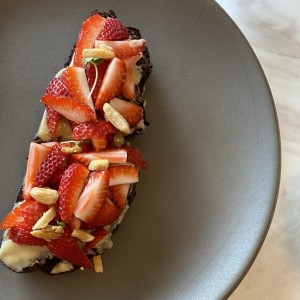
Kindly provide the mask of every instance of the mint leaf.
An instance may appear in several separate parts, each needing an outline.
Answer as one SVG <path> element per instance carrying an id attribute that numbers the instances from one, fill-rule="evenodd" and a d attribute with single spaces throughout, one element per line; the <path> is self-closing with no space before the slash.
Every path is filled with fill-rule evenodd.
<path id="1" fill-rule="evenodd" d="M 85 66 L 87 64 L 92 64 L 96 66 L 100 65 L 103 61 L 103 59 L 101 58 L 85 58 L 83 62 L 84 62 Z"/>

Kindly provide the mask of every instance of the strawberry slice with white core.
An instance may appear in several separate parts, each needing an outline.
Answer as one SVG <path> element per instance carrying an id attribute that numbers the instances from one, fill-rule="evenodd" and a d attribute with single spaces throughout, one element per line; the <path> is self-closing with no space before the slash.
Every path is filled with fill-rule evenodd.
<path id="1" fill-rule="evenodd" d="M 95 104 L 95 108 L 102 111 L 103 105 L 108 102 L 113 98 L 121 93 L 124 81 L 126 74 L 126 67 L 125 63 L 121 60 L 117 58 L 113 58 L 108 67 L 106 71 L 103 79 L 101 85 Z"/>
<path id="2" fill-rule="evenodd" d="M 74 99 L 67 97 L 58 97 L 50 95 L 46 95 L 41 99 L 44 104 L 49 106 L 71 121 L 73 121 L 77 123 L 78 124 L 90 121 L 95 121 L 96 119 L 95 111 L 94 111 L 87 105 L 75 99 Z"/>
<path id="3" fill-rule="evenodd" d="M 110 197 L 111 199 L 114 203 L 116 205 L 122 210 L 126 207 L 127 202 L 127 198 L 130 186 L 130 184 L 123 184 L 121 185 L 115 185 L 110 187 Z"/>
<path id="4" fill-rule="evenodd" d="M 89 174 L 89 170 L 84 166 L 78 163 L 73 163 L 67 168 L 62 177 L 60 183 L 58 191 L 60 196 L 59 199 L 59 214 L 63 222 L 67 223 L 73 220 L 73 213 L 75 209 L 77 201 L 84 187 L 87 178 Z"/>
<path id="5" fill-rule="evenodd" d="M 125 98 L 130 99 L 134 99 L 136 95 L 135 87 L 134 68 L 136 64 L 142 57 L 142 53 L 139 54 L 139 55 L 128 57 L 124 59 L 125 65 L 126 63 L 127 72 L 126 76 L 122 89 L 122 94 Z"/>
<path id="6" fill-rule="evenodd" d="M 63 74 L 61 78 L 64 84 L 66 85 L 71 96 L 77 100 L 78 100 L 89 106 L 92 110 L 94 110 L 94 106 L 90 93 L 90 91 L 86 76 L 85 69 L 81 67 L 67 67 Z"/>
<path id="7" fill-rule="evenodd" d="M 107 197 L 107 195 L 109 184 L 109 171 L 102 171 L 92 172 L 89 177 L 88 181 L 84 189 L 77 202 L 76 207 L 74 213 L 75 216 L 88 224 L 94 220 L 94 219 L 100 211 L 104 202 Z"/>
<path id="8" fill-rule="evenodd" d="M 40 167 L 48 155 L 51 151 L 51 148 L 32 142 L 30 145 L 29 153 L 27 163 L 27 168 L 26 173 L 23 184 L 23 196 L 25 200 L 29 199 L 31 198 L 30 193 L 31 188 L 33 187 L 36 176 L 37 173 Z"/>
<path id="9" fill-rule="evenodd" d="M 135 183 L 139 181 L 139 172 L 138 168 L 135 167 L 130 165 L 119 165 L 117 166 L 113 166 L 109 168 L 110 172 L 110 176 L 109 185 L 111 186 L 123 184 L 130 184 Z"/>
<path id="10" fill-rule="evenodd" d="M 84 48 L 85 49 L 89 49 L 94 47 L 95 40 L 96 40 L 102 30 L 103 27 L 106 21 L 106 19 L 98 14 L 95 14 L 91 16 L 82 24 L 81 31 L 78 38 L 76 45 L 74 57 L 74 66 L 83 67 L 84 67 L 84 59 L 82 53 Z"/>
<path id="11" fill-rule="evenodd" d="M 110 163 L 125 163 L 127 159 L 127 151 L 124 149 L 106 149 L 108 150 L 97 152 L 93 152 L 83 153 L 73 154 L 72 157 L 76 160 L 77 160 L 86 165 L 87 165 L 93 160 L 103 159 L 107 159 Z"/>
<path id="12" fill-rule="evenodd" d="M 110 47 L 112 47 L 116 57 L 123 59 L 126 57 L 134 56 L 138 55 L 146 49 L 146 40 L 144 39 L 137 39 L 139 40 L 134 40 L 114 41 L 106 41 L 96 40 L 95 43 L 95 48 L 97 48 L 101 45 L 105 44 Z"/>
<path id="13" fill-rule="evenodd" d="M 143 108 L 139 106 L 124 100 L 122 100 L 118 98 L 113 98 L 109 103 L 109 105 L 115 109 L 117 111 L 125 118 L 131 128 L 137 125 L 143 118 Z"/>
<path id="14" fill-rule="evenodd" d="M 95 228 L 102 226 L 104 226 L 110 224 L 116 220 L 120 216 L 121 210 L 107 197 L 103 204 L 102 208 L 101 208 L 100 212 L 95 218 L 89 225 Z"/>

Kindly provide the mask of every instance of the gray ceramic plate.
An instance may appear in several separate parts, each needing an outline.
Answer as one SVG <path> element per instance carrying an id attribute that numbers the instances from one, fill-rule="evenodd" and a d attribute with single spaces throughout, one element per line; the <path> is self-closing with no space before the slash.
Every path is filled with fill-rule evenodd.
<path id="1" fill-rule="evenodd" d="M 273 211 L 278 188 L 280 161 L 279 136 L 273 101 L 263 73 L 250 47 L 234 24 L 215 2 L 202 0 L 188 1 L 78 1 L 17 1 L 9 0 L 0 3 L 0 47 L 1 77 L 0 99 L 1 167 L 0 177 L 1 191 L 1 219 L 10 209 L 23 177 L 29 143 L 37 130 L 43 108 L 39 101 L 48 82 L 65 61 L 76 38 L 82 22 L 93 9 L 114 9 L 124 24 L 139 27 L 144 37 L 148 39 L 154 70 L 147 87 L 148 108 L 147 113 L 152 125 L 145 134 L 136 138 L 135 142 L 143 151 L 150 164 L 150 169 L 143 173 L 132 209 L 114 239 L 114 248 L 103 256 L 105 272 L 101 275 L 82 271 L 56 277 L 50 277 L 40 272 L 22 275 L 11 272 L 1 265 L 0 299 L 96 299 L 219 299 L 230 293 L 252 262 L 266 233 Z"/>

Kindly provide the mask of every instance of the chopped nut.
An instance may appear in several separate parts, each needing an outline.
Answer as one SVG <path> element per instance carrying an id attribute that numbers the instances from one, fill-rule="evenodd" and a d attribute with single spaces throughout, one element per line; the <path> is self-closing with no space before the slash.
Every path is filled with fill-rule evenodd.
<path id="1" fill-rule="evenodd" d="M 124 117 L 116 110 L 110 105 L 107 103 L 105 103 L 103 107 L 103 110 L 105 114 L 105 117 L 118 129 L 122 132 L 126 134 L 129 134 L 130 132 L 130 128 L 128 123 Z"/>
<path id="2" fill-rule="evenodd" d="M 95 270 L 95 272 L 99 273 L 103 273 L 103 267 L 102 260 L 100 255 L 96 255 L 98 256 L 94 256 L 93 259 L 94 266 Z"/>
<path id="3" fill-rule="evenodd" d="M 35 224 L 32 228 L 32 230 L 35 230 L 45 228 L 49 223 L 56 215 L 56 211 L 55 211 L 54 207 L 51 207 L 50 209 L 46 211 L 43 215 Z"/>
<path id="4" fill-rule="evenodd" d="M 59 197 L 59 195 L 57 191 L 53 189 L 47 188 L 33 187 L 30 191 L 30 195 L 37 201 L 43 204 L 50 205 L 52 205 L 56 203 Z"/>
<path id="5" fill-rule="evenodd" d="M 98 48 L 88 49 L 83 49 L 82 54 L 84 58 L 102 58 L 104 59 L 113 58 L 115 55 L 113 48 L 105 44 L 101 44 Z"/>
<path id="6" fill-rule="evenodd" d="M 61 226 L 55 226 L 49 225 L 39 230 L 35 230 L 30 232 L 31 234 L 32 235 L 38 238 L 42 238 L 48 241 L 53 240 L 51 239 L 56 239 L 60 238 L 64 230 Z"/>
<path id="7" fill-rule="evenodd" d="M 66 154 L 71 154 L 78 153 L 82 152 L 82 148 L 78 145 L 76 145 L 72 147 L 68 146 L 63 146 L 61 149 L 62 152 Z"/>
<path id="8" fill-rule="evenodd" d="M 97 171 L 104 170 L 108 169 L 109 165 L 109 161 L 106 159 L 94 159 L 96 160 L 92 160 L 89 164 L 88 169 L 91 171 Z"/>
<path id="9" fill-rule="evenodd" d="M 72 233 L 72 236 L 75 237 L 84 242 L 90 242 L 90 241 L 94 240 L 95 237 L 92 235 L 87 231 L 80 229 L 74 229 Z"/>

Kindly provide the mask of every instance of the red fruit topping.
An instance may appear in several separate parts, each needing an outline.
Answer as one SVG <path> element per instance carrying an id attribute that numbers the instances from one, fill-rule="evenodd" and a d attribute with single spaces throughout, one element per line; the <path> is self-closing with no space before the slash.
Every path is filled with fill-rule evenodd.
<path id="1" fill-rule="evenodd" d="M 121 212 L 119 208 L 108 198 L 104 201 L 104 202 L 100 212 L 95 218 L 93 222 L 90 224 L 95 228 L 107 225 L 115 221 L 119 216 Z"/>
<path id="2" fill-rule="evenodd" d="M 58 167 L 54 172 L 49 179 L 49 181 L 47 182 L 51 183 L 49 184 L 60 183 L 62 177 L 64 173 L 67 168 L 66 166 L 64 167 Z"/>
<path id="3" fill-rule="evenodd" d="M 107 20 L 98 14 L 95 14 L 90 17 L 82 24 L 81 31 L 80 33 L 76 44 L 74 60 L 74 65 L 79 67 L 83 67 L 84 65 L 83 60 L 84 60 L 82 55 L 83 49 L 89 49 L 94 47 L 94 43 L 97 38 L 102 30 L 103 27 L 106 21 Z"/>
<path id="4" fill-rule="evenodd" d="M 92 269 L 93 265 L 92 264 L 84 252 L 80 247 L 76 239 L 71 236 L 71 232 L 68 228 L 64 228 L 64 232 L 60 238 L 51 240 L 48 244 L 48 248 L 53 255 L 63 260 L 68 261 L 73 264 L 87 269 Z"/>
<path id="5" fill-rule="evenodd" d="M 67 87 L 71 97 L 87 105 L 93 110 L 94 110 L 94 105 L 92 100 L 90 96 L 89 97 L 90 91 L 85 73 L 85 69 L 80 67 L 67 67 L 62 76 L 62 80 Z"/>
<path id="6" fill-rule="evenodd" d="M 30 234 L 32 230 L 33 225 L 41 218 L 44 212 L 48 209 L 47 206 L 35 201 L 25 207 L 20 208 L 23 220 L 21 222 L 21 217 L 19 214 L 19 221 L 14 227 L 10 228 L 8 234 L 10 239 L 14 242 L 21 245 L 25 244 L 26 245 L 37 245 L 41 246 L 46 245 L 46 241 L 35 237 Z"/>
<path id="7" fill-rule="evenodd" d="M 95 105 L 95 108 L 101 111 L 102 111 L 103 105 L 114 97 L 120 94 L 122 89 L 123 84 L 126 74 L 126 67 L 125 63 L 121 60 L 117 58 L 113 58 L 108 67 L 104 76 Z"/>
<path id="8" fill-rule="evenodd" d="M 91 249 L 99 247 L 111 234 L 106 230 L 103 228 L 99 228 L 92 232 L 92 234 L 95 238 L 90 242 L 86 243 L 86 251 L 91 250 Z"/>
<path id="9" fill-rule="evenodd" d="M 102 171 L 92 172 L 89 177 L 86 185 L 77 202 L 75 210 L 74 215 L 81 220 L 89 224 L 92 222 L 99 213 L 104 202 L 107 197 L 107 193 L 109 185 L 109 171 Z"/>
<path id="10" fill-rule="evenodd" d="M 22 211 L 25 207 L 33 203 L 36 200 L 31 199 L 30 200 L 26 200 L 21 204 L 20 205 L 15 207 L 12 212 L 9 213 L 4 219 L 1 225 L 0 224 L 0 229 L 8 229 L 13 227 L 17 225 L 24 220 L 23 218 Z"/>
<path id="11" fill-rule="evenodd" d="M 60 114 L 57 112 L 52 108 L 48 106 L 46 106 L 46 111 L 47 125 L 51 135 L 54 138 L 56 136 L 57 132 L 57 130 L 60 118 Z"/>
<path id="12" fill-rule="evenodd" d="M 60 78 L 58 78 L 54 77 L 49 83 L 45 92 L 46 95 L 61 96 L 69 96 L 67 87 L 65 85 Z M 46 107 L 47 119 L 47 125 L 52 137 L 56 136 L 57 129 L 60 118 L 60 116 L 58 112 L 57 112 L 53 109 L 49 107 Z"/>
<path id="13" fill-rule="evenodd" d="M 74 99 L 67 97 L 59 97 L 48 95 L 47 95 L 43 97 L 42 102 L 46 105 L 51 107 L 65 117 L 70 120 L 75 122 L 79 124 L 82 123 L 96 120 L 96 116 L 94 111 L 87 105 L 75 99 Z"/>
<path id="14" fill-rule="evenodd" d="M 34 182 L 36 177 L 36 175 L 40 167 L 48 155 L 51 151 L 51 148 L 32 142 L 30 145 L 29 153 L 27 163 L 27 167 L 26 174 L 24 178 L 23 187 L 23 196 L 25 200 L 31 199 L 30 192 L 31 188 L 34 186 Z"/>
<path id="15" fill-rule="evenodd" d="M 127 199 L 128 193 L 130 186 L 130 184 L 124 184 L 120 185 L 110 186 L 110 198 L 114 203 L 114 204 L 118 206 L 120 210 L 122 210 L 126 207 L 127 203 Z"/>
<path id="16" fill-rule="evenodd" d="M 105 136 L 98 136 L 100 137 L 95 137 L 91 139 L 93 146 L 96 151 L 99 151 L 105 149 L 107 146 L 107 141 Z"/>
<path id="17" fill-rule="evenodd" d="M 67 156 L 66 154 L 61 151 L 62 145 L 60 144 L 55 144 L 51 149 L 51 151 L 46 158 L 38 170 L 34 183 L 34 186 L 40 187 L 44 187 L 53 174 L 58 168 Z"/>
<path id="18" fill-rule="evenodd" d="M 106 149 L 108 150 L 97 152 L 82 153 L 74 154 L 72 156 L 73 158 L 87 165 L 93 160 L 98 159 L 106 159 L 111 163 L 125 163 L 127 159 L 127 151 L 123 149 Z"/>
<path id="19" fill-rule="evenodd" d="M 146 40 L 142 39 L 138 39 L 140 40 L 134 40 L 114 41 L 101 41 L 99 40 L 95 41 L 95 48 L 99 47 L 100 45 L 105 44 L 108 46 L 112 47 L 116 57 L 123 59 L 126 57 L 139 55 L 141 51 L 142 53 L 146 48 Z"/>
<path id="20" fill-rule="evenodd" d="M 63 222 L 67 223 L 71 221 L 73 216 L 73 213 L 75 209 L 77 201 L 84 187 L 85 182 L 89 174 L 89 170 L 84 166 L 78 163 L 73 163 L 67 168 L 62 177 L 60 183 L 58 191 L 60 196 L 59 199 L 59 214 Z"/>
<path id="21" fill-rule="evenodd" d="M 148 168 L 148 164 L 146 160 L 144 158 L 142 154 L 137 148 L 132 147 L 128 147 L 126 148 L 125 148 L 127 152 L 127 162 L 131 163 L 138 167 L 139 167 L 144 170 Z"/>
<path id="22" fill-rule="evenodd" d="M 116 98 L 113 98 L 109 103 L 112 107 L 120 113 L 127 121 L 129 125 L 129 126 L 133 127 L 137 125 L 143 118 L 143 108 L 127 101 Z"/>
<path id="23" fill-rule="evenodd" d="M 62 96 L 69 96 L 67 87 L 63 82 L 61 78 L 54 77 L 50 82 L 47 87 L 46 92 L 45 90 L 45 95 Z"/>
<path id="24" fill-rule="evenodd" d="M 114 18 L 107 18 L 103 28 L 100 34 L 99 39 L 102 40 L 124 40 L 129 38 L 129 34 L 127 29 L 124 27 L 120 21 Z"/>
<path id="25" fill-rule="evenodd" d="M 124 59 L 125 65 L 126 63 L 127 72 L 126 76 L 122 90 L 122 94 L 125 98 L 130 99 L 134 99 L 136 95 L 135 85 L 134 70 L 135 64 L 142 58 L 142 54 L 140 53 L 139 55 L 128 57 Z"/>
<path id="26" fill-rule="evenodd" d="M 15 243 L 21 245 L 41 246 L 43 246 L 47 244 L 46 240 L 39 238 L 35 237 L 29 233 L 33 230 L 31 228 L 27 227 L 14 227 L 10 229 L 8 233 L 9 239 L 11 240 Z"/>
<path id="27" fill-rule="evenodd" d="M 104 60 L 101 64 L 96 67 L 97 68 L 98 76 L 97 81 L 92 93 L 92 97 L 94 101 L 95 102 L 98 95 L 101 84 L 108 66 L 110 62 L 110 60 Z M 86 75 L 88 83 L 90 90 L 93 88 L 96 77 L 96 73 L 95 66 L 91 64 L 89 64 L 85 71 L 86 71 Z"/>
<path id="28" fill-rule="evenodd" d="M 73 128 L 73 135 L 76 140 L 86 139 L 90 139 L 95 137 L 104 136 L 107 134 L 113 134 L 117 132 L 118 130 L 109 122 L 104 121 L 100 120 L 100 121 L 91 122 L 83 123 Z"/>
<path id="29" fill-rule="evenodd" d="M 110 186 L 124 184 L 130 184 L 135 183 L 139 181 L 139 171 L 136 167 L 128 165 L 117 165 L 119 166 L 114 166 L 109 168 L 110 172 L 110 179 L 109 184 Z"/>

